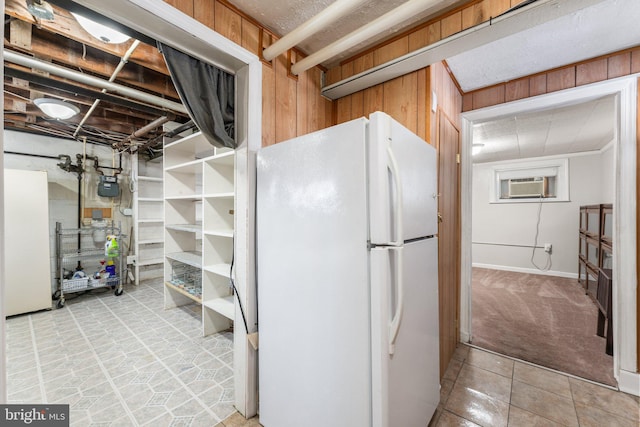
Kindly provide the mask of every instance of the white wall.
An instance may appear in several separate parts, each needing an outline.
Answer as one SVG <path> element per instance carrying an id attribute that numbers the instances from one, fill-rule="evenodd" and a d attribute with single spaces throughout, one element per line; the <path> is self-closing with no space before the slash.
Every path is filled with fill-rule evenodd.
<path id="1" fill-rule="evenodd" d="M 15 152 L 54 156 L 65 154 L 71 156 L 72 163 L 76 165 L 76 154 L 83 154 L 83 146 L 82 142 L 4 130 L 4 165 L 6 169 L 38 170 L 47 171 L 48 178 L 51 268 L 51 280 L 52 293 L 57 287 L 56 277 L 55 222 L 61 222 L 64 228 L 77 228 L 77 208 L 78 181 L 76 174 L 67 172 L 58 167 L 59 160 L 10 154 L 6 152 Z M 114 219 L 121 222 L 123 233 L 131 235 L 131 217 L 124 216 L 120 210 L 130 206 L 132 196 L 128 186 L 130 169 L 129 155 L 123 155 L 123 172 L 118 176 L 122 197 L 113 199 L 97 196 L 98 176 L 94 169 L 92 161 L 86 161 L 83 185 L 84 207 L 113 207 Z M 98 156 L 100 166 L 118 166 L 118 157 L 111 148 L 86 144 L 86 155 Z M 104 175 L 113 175 L 114 171 L 103 169 Z M 128 247 L 128 236 L 124 242 L 124 249 Z"/>
<path id="2" fill-rule="evenodd" d="M 492 174 L 491 168 L 493 163 L 473 164 L 472 219 L 472 259 L 474 265 L 535 273 L 540 271 L 531 263 L 532 247 L 534 243 L 539 203 L 489 203 Z M 613 199 L 614 177 L 613 149 L 609 149 L 601 153 L 569 157 L 569 166 L 570 202 L 546 202 L 542 204 L 538 241 L 538 247 L 550 242 L 553 248 L 551 258 L 552 265 L 548 274 L 577 278 L 578 254 L 579 210 L 580 205 L 604 203 L 611 203 Z M 547 256 L 542 249 L 536 249 L 534 261 L 539 267 L 544 267 L 547 261 Z"/>

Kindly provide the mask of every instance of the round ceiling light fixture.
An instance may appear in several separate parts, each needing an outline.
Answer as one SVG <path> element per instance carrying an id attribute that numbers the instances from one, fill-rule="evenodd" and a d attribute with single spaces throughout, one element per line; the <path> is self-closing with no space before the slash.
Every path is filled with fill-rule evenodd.
<path id="1" fill-rule="evenodd" d="M 55 119 L 62 120 L 68 119 L 74 116 L 80 112 L 79 108 L 76 106 L 58 99 L 48 98 L 38 98 L 33 100 L 33 103 L 48 116 Z"/>
<path id="2" fill-rule="evenodd" d="M 127 35 L 102 24 L 72 12 L 71 13 L 84 30 L 94 37 L 106 43 L 115 44 L 120 44 L 130 39 L 130 36 Z"/>

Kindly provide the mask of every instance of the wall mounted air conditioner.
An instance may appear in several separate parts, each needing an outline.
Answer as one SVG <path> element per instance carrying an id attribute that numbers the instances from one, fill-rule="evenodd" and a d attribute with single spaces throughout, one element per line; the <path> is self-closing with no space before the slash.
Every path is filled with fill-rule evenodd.
<path id="1" fill-rule="evenodd" d="M 549 191 L 548 181 L 547 177 L 537 177 L 533 178 L 511 179 L 509 181 L 509 189 L 508 198 L 519 198 L 548 197 Z"/>

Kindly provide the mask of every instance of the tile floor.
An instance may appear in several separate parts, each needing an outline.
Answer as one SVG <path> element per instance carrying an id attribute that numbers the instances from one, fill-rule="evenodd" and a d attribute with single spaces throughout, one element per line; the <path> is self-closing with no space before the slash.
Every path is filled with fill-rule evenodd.
<path id="1" fill-rule="evenodd" d="M 163 307 L 163 285 L 161 279 L 144 283 L 137 287 L 126 286 L 123 296 L 115 297 L 111 291 L 67 300 L 65 308 L 14 317 L 7 319 L 8 403 L 69 403 L 71 426 L 203 426 L 212 427 L 234 413 L 233 402 L 232 334 L 228 332 L 201 338 L 199 305 L 165 311 Z"/>
<path id="2" fill-rule="evenodd" d="M 70 403 L 72 426 L 155 426 L 259 427 L 258 417 L 247 420 L 233 410 L 232 334 L 227 333 L 201 338 L 199 306 L 167 311 L 163 309 L 162 281 L 150 281 L 136 287 L 128 286 L 120 298 L 109 292 L 68 300 L 64 308 L 7 319 L 7 338 L 9 403 Z M 640 426 L 640 399 L 635 397 L 477 349 L 460 345 L 442 380 L 441 403 L 429 426 L 633 426 Z"/>
<path id="3" fill-rule="evenodd" d="M 512 426 L 575 426 L 586 427 L 621 426 L 638 427 L 640 423 L 640 399 L 636 397 L 580 380 L 464 345 L 459 345 L 441 383 L 441 403 L 429 426 L 484 426 L 489 427 Z"/>

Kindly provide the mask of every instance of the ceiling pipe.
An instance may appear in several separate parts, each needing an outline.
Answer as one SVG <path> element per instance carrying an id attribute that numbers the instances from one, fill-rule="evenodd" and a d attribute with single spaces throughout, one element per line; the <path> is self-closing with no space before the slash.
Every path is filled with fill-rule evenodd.
<path id="1" fill-rule="evenodd" d="M 123 140 L 119 142 L 112 144 L 113 149 L 120 149 L 124 147 L 127 143 L 131 142 L 134 138 L 139 138 L 147 134 L 153 130 L 165 124 L 166 123 L 175 119 L 175 115 L 170 114 L 160 117 L 141 128 L 134 132 Z"/>
<path id="2" fill-rule="evenodd" d="M 429 8 L 438 4 L 441 0 L 409 0 L 409 1 L 353 32 L 330 44 L 316 52 L 292 65 L 291 70 L 292 74 L 297 75 L 333 57 L 358 44 L 366 41 L 378 35 L 391 27 L 407 20 Z"/>
<path id="3" fill-rule="evenodd" d="M 117 76 L 126 64 L 133 53 L 140 43 L 140 41 L 136 39 L 125 53 L 121 58 L 117 66 L 114 70 L 108 82 L 113 82 Z M 76 138 L 82 127 L 97 107 L 101 100 L 98 97 L 93 103 L 80 122 L 77 127 L 73 134 L 73 138 Z M 102 89 L 102 93 L 106 93 L 108 91 L 106 89 Z"/>
<path id="4" fill-rule="evenodd" d="M 188 114 L 187 110 L 182 104 L 159 97 L 148 93 L 92 76 L 85 74 L 36 59 L 25 55 L 19 54 L 10 50 L 4 49 L 4 58 L 5 62 L 10 62 L 27 67 L 41 70 L 57 76 L 65 78 L 81 83 L 100 88 L 144 102 L 173 111 Z"/>
<path id="5" fill-rule="evenodd" d="M 338 19 L 344 16 L 366 1 L 367 0 L 336 0 L 336 1 L 308 20 L 263 50 L 263 57 L 266 61 L 270 61 L 307 38 L 321 30 Z"/>

